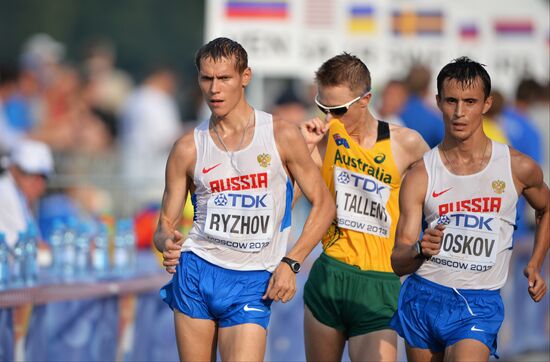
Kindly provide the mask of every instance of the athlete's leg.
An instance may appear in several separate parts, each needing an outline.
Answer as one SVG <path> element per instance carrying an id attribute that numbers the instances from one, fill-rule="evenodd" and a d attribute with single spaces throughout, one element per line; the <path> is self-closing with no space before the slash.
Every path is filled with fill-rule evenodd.
<path id="1" fill-rule="evenodd" d="M 488 361 L 490 354 L 490 350 L 485 344 L 480 341 L 473 339 L 464 339 L 446 348 L 445 353 L 445 360 L 450 362 L 455 361 L 463 361 L 467 362 L 470 361 L 475 362 Z"/>
<path id="2" fill-rule="evenodd" d="M 318 321 L 313 315 L 306 305 L 305 307 L 304 314 L 304 330 L 306 359 L 309 361 L 339 361 L 341 360 L 345 343 L 345 337 L 343 333 Z"/>
<path id="3" fill-rule="evenodd" d="M 266 329 L 259 325 L 254 323 L 247 323 L 218 329 L 219 339 L 219 347 L 222 361 L 264 361 L 266 342 Z"/>
<path id="4" fill-rule="evenodd" d="M 397 335 L 395 331 L 388 329 L 386 329 L 352 337 L 350 338 L 348 348 L 351 361 L 396 361 L 397 357 Z"/>
<path id="5" fill-rule="evenodd" d="M 181 361 L 216 361 L 216 326 L 214 321 L 206 319 L 200 319 L 192 318 L 174 309 L 175 326 L 178 350 L 179 357 Z"/>
<path id="6" fill-rule="evenodd" d="M 442 362 L 444 359 L 444 352 L 432 352 L 431 350 L 427 349 L 416 348 L 410 347 L 406 344 L 406 348 L 407 360 L 409 362 Z"/>

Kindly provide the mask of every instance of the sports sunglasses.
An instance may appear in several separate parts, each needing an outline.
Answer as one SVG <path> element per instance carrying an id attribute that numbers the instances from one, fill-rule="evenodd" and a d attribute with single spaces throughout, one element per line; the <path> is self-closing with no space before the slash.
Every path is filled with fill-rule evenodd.
<path id="1" fill-rule="evenodd" d="M 370 93 L 370 91 L 367 91 L 367 92 L 360 96 L 359 96 L 352 100 L 342 105 L 336 106 L 326 106 L 319 102 L 318 98 L 318 94 L 315 98 L 315 102 L 318 107 L 324 114 L 328 114 L 329 113 L 333 115 L 334 116 L 343 116 L 348 110 L 351 106 L 352 104 L 356 102 Z"/>

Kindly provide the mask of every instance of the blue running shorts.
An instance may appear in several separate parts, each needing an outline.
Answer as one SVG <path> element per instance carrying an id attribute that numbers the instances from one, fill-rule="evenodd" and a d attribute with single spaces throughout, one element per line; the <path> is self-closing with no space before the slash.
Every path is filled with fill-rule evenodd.
<path id="1" fill-rule="evenodd" d="M 265 271 L 241 271 L 226 269 L 210 263 L 191 252 L 183 252 L 180 257 L 180 262 L 171 281 L 160 290 L 160 296 L 169 306 L 192 318 L 215 320 L 221 328 L 247 323 L 256 323 L 267 329 L 270 317 L 272 300 L 261 300 L 267 288 L 272 273 Z"/>
<path id="2" fill-rule="evenodd" d="M 480 341 L 488 347 L 491 354 L 498 358 L 496 354 L 497 344 L 497 335 L 504 318 L 504 308 L 499 290 L 480 290 L 456 289 L 443 286 L 413 274 L 403 283 L 400 293 L 397 310 L 389 325 L 406 341 L 409 346 L 414 348 L 429 349 L 434 352 L 439 352 L 463 339 L 472 339 Z"/>

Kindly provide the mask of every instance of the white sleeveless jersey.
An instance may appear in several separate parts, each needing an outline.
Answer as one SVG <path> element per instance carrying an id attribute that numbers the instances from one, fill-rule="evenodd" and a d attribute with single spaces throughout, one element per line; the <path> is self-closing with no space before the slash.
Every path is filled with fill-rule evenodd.
<path id="1" fill-rule="evenodd" d="M 471 175 L 454 175 L 444 166 L 437 146 L 423 156 L 428 176 L 428 186 L 424 206 L 424 213 L 427 223 L 434 228 L 440 215 L 447 215 L 450 222 L 445 228 L 440 253 L 424 263 L 415 273 L 429 280 L 451 288 L 496 290 L 501 288 L 506 282 L 512 250 L 512 237 L 516 216 L 516 204 L 518 197 L 512 178 L 510 153 L 508 146 L 492 141 L 492 152 L 490 161 L 482 171 Z"/>
<path id="2" fill-rule="evenodd" d="M 195 212 L 193 226 L 182 247 L 182 251 L 191 251 L 207 261 L 224 268 L 238 270 L 274 270 L 286 252 L 291 220 L 291 206 L 293 195 L 293 187 L 281 161 L 274 137 L 272 116 L 264 112 L 255 111 L 256 122 L 253 139 L 250 145 L 243 149 L 232 153 L 220 149 L 214 144 L 209 131 L 209 121 L 204 121 L 194 130 L 197 158 L 194 174 L 195 193 L 192 197 Z"/>

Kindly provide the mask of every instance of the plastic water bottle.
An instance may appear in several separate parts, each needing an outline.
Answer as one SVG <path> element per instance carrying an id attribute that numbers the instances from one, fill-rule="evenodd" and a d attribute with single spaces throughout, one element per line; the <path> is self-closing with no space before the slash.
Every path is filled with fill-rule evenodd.
<path id="1" fill-rule="evenodd" d="M 81 222 L 78 228 L 78 232 L 76 235 L 74 245 L 75 254 L 74 257 L 74 269 L 75 275 L 79 278 L 84 277 L 88 271 L 89 265 L 90 243 L 89 245 L 90 235 L 90 229 L 87 223 Z"/>
<path id="2" fill-rule="evenodd" d="M 24 266 L 25 270 L 24 274 L 25 284 L 27 286 L 32 286 L 36 284 L 38 280 L 38 262 L 37 258 L 38 248 L 38 231 L 35 225 L 31 224 L 28 229 L 24 246 Z"/>
<path id="3" fill-rule="evenodd" d="M 52 265 L 52 274 L 56 277 L 60 277 L 63 275 L 64 259 L 63 240 L 64 242 L 64 226 L 63 222 L 59 219 L 55 219 L 53 222 L 53 227 L 52 232 L 50 236 L 50 243 L 52 251 L 52 256 L 53 260 Z"/>
<path id="4" fill-rule="evenodd" d="M 107 275 L 109 270 L 109 244 L 108 231 L 107 227 L 104 223 L 100 223 L 98 232 L 94 240 L 94 247 L 92 257 L 92 263 L 94 271 L 98 277 L 103 277 Z"/>
<path id="5" fill-rule="evenodd" d="M 74 277 L 75 257 L 75 253 L 76 225 L 77 223 L 75 218 L 69 218 L 65 229 L 63 235 L 63 278 L 68 281 L 71 281 Z"/>
<path id="6" fill-rule="evenodd" d="M 11 285 L 14 287 L 21 287 L 24 285 L 25 277 L 25 248 L 26 236 L 24 232 L 18 232 L 18 238 L 15 244 L 12 249 L 13 262 L 12 266 Z"/>
<path id="7" fill-rule="evenodd" d="M 114 272 L 119 275 L 125 274 L 129 271 L 128 268 L 128 259 L 129 261 L 128 251 L 126 245 L 127 240 L 126 236 L 127 230 L 127 224 L 126 220 L 122 219 L 117 221 L 116 226 L 115 236 L 114 243 L 114 261 L 113 259 Z"/>
<path id="8" fill-rule="evenodd" d="M 0 232 L 0 290 L 4 290 L 8 288 L 10 283 L 10 273 L 9 262 L 10 256 L 9 258 L 10 251 L 5 238 L 5 234 Z"/>
<path id="9" fill-rule="evenodd" d="M 125 238 L 125 242 L 128 259 L 128 268 L 130 272 L 134 272 L 136 268 L 137 264 L 137 256 L 136 239 L 135 228 L 133 219 L 127 219 L 126 222 Z"/>

